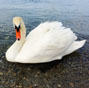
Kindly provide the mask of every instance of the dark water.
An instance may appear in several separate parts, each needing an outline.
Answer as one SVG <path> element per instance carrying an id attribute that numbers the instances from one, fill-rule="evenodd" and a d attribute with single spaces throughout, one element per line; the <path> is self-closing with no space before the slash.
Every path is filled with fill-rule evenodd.
<path id="1" fill-rule="evenodd" d="M 88 50 L 89 46 L 89 0 L 6 0 L 0 0 L 0 82 L 0 88 L 88 88 L 89 86 L 89 48 Z M 28 33 L 39 24 L 42 22 L 47 21 L 58 21 L 62 22 L 64 26 L 72 28 L 72 29 L 80 39 L 87 39 L 87 43 L 86 44 L 83 48 L 68 56 L 64 57 L 65 58 L 61 61 L 54 62 L 46 64 L 29 65 L 17 64 L 7 62 L 5 58 L 5 53 L 7 49 L 15 40 L 15 31 L 12 25 L 12 18 L 16 16 L 20 16 L 24 19 L 25 25 L 26 23 L 27 33 Z"/>
<path id="2" fill-rule="evenodd" d="M 0 0 L 0 38 L 1 44 L 5 43 L 6 45 L 7 41 L 13 43 L 11 42 L 15 41 L 15 31 L 12 25 L 12 21 L 13 17 L 17 16 L 21 16 L 23 18 L 26 25 L 27 30 L 27 34 L 28 34 L 30 30 L 31 30 L 41 23 L 41 22 L 50 21 L 58 21 L 62 22 L 64 26 L 71 28 L 72 28 L 72 29 L 77 35 L 81 34 L 79 35 L 84 35 L 89 36 L 89 0 L 72 0 L 74 1 L 68 0 L 65 1 L 61 0 L 54 0 L 56 1 L 52 0 L 18 0 L 20 1 L 16 0 Z"/>

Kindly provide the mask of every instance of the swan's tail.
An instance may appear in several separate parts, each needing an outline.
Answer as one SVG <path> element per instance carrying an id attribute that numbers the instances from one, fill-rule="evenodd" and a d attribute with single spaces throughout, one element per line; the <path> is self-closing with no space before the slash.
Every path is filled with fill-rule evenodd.
<path id="1" fill-rule="evenodd" d="M 69 54 L 82 47 L 83 47 L 84 43 L 85 45 L 86 40 L 81 40 L 83 41 L 76 41 L 69 47 L 67 51 L 66 50 L 63 56 Z"/>

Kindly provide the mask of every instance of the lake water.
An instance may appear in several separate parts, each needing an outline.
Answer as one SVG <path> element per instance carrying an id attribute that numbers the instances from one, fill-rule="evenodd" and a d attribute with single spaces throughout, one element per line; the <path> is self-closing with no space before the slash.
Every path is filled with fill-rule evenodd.
<path id="1" fill-rule="evenodd" d="M 12 21 L 13 17 L 17 16 L 21 16 L 24 20 L 26 25 L 27 31 L 29 31 L 35 27 L 42 22 L 47 21 L 58 21 L 63 22 L 64 26 L 72 28 L 73 31 L 79 34 L 89 35 L 89 0 L 72 0 L 74 1 L 69 0 L 63 1 L 65 0 L 18 0 L 20 1 L 16 0 L 0 0 L 0 33 L 2 36 L 2 31 L 5 35 L 9 35 L 14 36 L 13 34 L 14 32 L 14 28 L 12 26 Z"/>
<path id="2" fill-rule="evenodd" d="M 0 0 L 0 82 L 0 88 L 60 88 L 73 88 L 71 87 L 78 88 L 88 88 L 89 86 L 89 0 Z M 5 57 L 5 53 L 9 46 L 13 45 L 12 44 L 15 40 L 15 31 L 12 24 L 12 18 L 16 16 L 21 16 L 24 20 L 27 30 L 27 34 L 38 25 L 42 22 L 49 21 L 58 21 L 62 22 L 65 27 L 68 27 L 72 29 L 80 39 L 87 39 L 87 43 L 84 46 L 84 47 L 78 50 L 70 55 L 63 57 L 63 59 L 59 61 L 55 62 L 48 63 L 44 64 L 39 64 L 33 65 L 10 63 L 6 61 Z"/>
<path id="3" fill-rule="evenodd" d="M 71 29 L 78 35 L 84 35 L 89 36 L 89 0 L 72 0 L 74 1 L 68 0 L 65 1 L 61 0 L 30 0 L 6 0 L 0 0 L 0 42 L 1 48 L 3 44 L 4 45 L 6 46 L 7 42 L 9 45 L 12 44 L 15 40 L 15 31 L 13 27 L 12 22 L 13 17 L 17 16 L 21 16 L 24 20 L 27 30 L 27 34 L 38 25 L 42 22 L 49 21 L 58 21 L 62 22 L 65 27 L 73 28 Z"/>
<path id="4" fill-rule="evenodd" d="M 13 27 L 12 22 L 13 17 L 17 16 L 21 16 L 24 20 L 27 30 L 27 34 L 38 25 L 42 22 L 49 21 L 58 21 L 62 22 L 65 27 L 67 27 L 72 28 L 72 29 L 77 35 L 88 36 L 89 34 L 89 0 L 72 0 L 74 1 L 68 0 L 64 1 L 64 0 L 33 0 L 6 0 L 0 0 L 0 46 L 2 49 L 2 46 L 8 47 L 8 45 L 10 46 L 15 40 L 15 31 Z M 4 51 L 5 52 L 7 48 L 5 48 Z"/>

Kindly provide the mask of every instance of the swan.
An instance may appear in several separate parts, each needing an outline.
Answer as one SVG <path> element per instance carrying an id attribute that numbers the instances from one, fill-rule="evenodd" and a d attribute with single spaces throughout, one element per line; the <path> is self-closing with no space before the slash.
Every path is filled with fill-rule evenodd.
<path id="1" fill-rule="evenodd" d="M 20 17 L 14 17 L 13 20 L 13 25 L 15 29 L 16 33 L 16 40 L 14 44 L 7 50 L 5 55 L 6 55 L 7 62 L 8 61 L 12 62 L 25 63 L 40 63 L 49 62 L 54 60 L 58 60 L 62 59 L 62 57 L 71 53 L 80 48 L 85 44 L 86 40 L 79 41 L 75 41 L 77 40 L 77 36 L 73 33 L 71 29 L 69 28 L 64 27 L 61 22 L 54 21 L 52 22 L 46 22 L 42 23 L 39 25 L 27 35 L 27 38 L 26 35 L 26 29 L 23 19 Z"/>

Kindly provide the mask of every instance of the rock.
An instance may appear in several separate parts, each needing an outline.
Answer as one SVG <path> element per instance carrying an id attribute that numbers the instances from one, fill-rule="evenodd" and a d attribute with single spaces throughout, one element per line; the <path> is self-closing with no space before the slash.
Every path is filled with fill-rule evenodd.
<path id="1" fill-rule="evenodd" d="M 70 86 L 73 87 L 74 87 L 74 84 L 73 83 L 69 83 Z"/>
<path id="2" fill-rule="evenodd" d="M 58 88 L 61 88 L 61 86 L 62 85 L 58 84 Z"/>
<path id="3" fill-rule="evenodd" d="M 2 71 L 1 73 L 0 71 L 0 75 L 3 75 Z"/>

